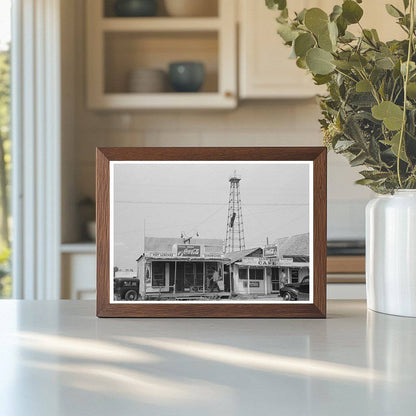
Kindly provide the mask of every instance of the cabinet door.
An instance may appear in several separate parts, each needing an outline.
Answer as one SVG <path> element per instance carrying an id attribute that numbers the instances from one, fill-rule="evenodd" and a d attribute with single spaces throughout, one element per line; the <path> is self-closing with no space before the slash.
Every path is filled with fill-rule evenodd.
<path id="1" fill-rule="evenodd" d="M 239 0 L 240 24 L 239 28 L 240 36 L 240 51 L 239 84 L 241 98 L 304 98 L 316 95 L 319 90 L 314 84 L 310 75 L 296 66 L 295 60 L 289 59 L 290 49 L 283 42 L 276 32 L 277 26 L 275 18 L 279 13 L 268 9 L 263 0 Z M 313 7 L 312 2 L 320 8 L 320 2 L 308 0 L 293 0 L 289 2 L 291 12 L 301 10 L 306 7 Z"/>
<path id="2" fill-rule="evenodd" d="M 241 98 L 302 98 L 314 96 L 318 93 L 322 93 L 323 89 L 319 88 L 314 85 L 310 75 L 296 66 L 295 61 L 289 58 L 290 50 L 276 33 L 277 25 L 275 19 L 278 13 L 267 9 L 263 0 L 239 0 L 240 26 L 240 52 L 239 85 Z M 361 4 L 364 10 L 364 14 L 361 24 L 367 28 L 376 28 L 382 40 L 402 39 L 404 34 L 394 20 L 386 11 L 384 3 L 377 1 L 368 1 Z M 304 8 L 319 7 L 327 12 L 331 11 L 334 4 L 341 4 L 340 0 L 292 0 L 288 3 L 291 14 Z M 361 31 L 358 25 L 353 25 L 348 29 L 357 34 Z M 389 2 L 402 9 L 402 0 L 393 0 Z"/>

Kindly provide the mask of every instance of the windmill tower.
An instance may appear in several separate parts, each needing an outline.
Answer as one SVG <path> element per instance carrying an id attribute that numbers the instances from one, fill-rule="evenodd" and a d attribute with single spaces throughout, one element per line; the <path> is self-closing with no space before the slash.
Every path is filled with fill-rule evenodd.
<path id="1" fill-rule="evenodd" d="M 244 250 L 245 246 L 244 230 L 243 225 L 242 210 L 240 192 L 240 185 L 241 177 L 237 175 L 235 170 L 234 173 L 229 179 L 230 185 L 229 197 L 228 212 L 226 236 L 223 252 L 226 253 Z"/>

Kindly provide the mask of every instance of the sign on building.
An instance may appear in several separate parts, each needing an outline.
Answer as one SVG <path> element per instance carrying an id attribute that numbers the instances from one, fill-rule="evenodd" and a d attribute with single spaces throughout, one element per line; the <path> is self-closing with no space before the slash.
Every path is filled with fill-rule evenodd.
<path id="1" fill-rule="evenodd" d="M 176 255 L 179 257 L 201 257 L 201 246 L 197 245 L 176 245 Z"/>
<path id="2" fill-rule="evenodd" d="M 277 257 L 278 255 L 278 250 L 276 245 L 272 245 L 274 246 L 266 246 L 264 249 L 264 256 L 267 257 Z"/>

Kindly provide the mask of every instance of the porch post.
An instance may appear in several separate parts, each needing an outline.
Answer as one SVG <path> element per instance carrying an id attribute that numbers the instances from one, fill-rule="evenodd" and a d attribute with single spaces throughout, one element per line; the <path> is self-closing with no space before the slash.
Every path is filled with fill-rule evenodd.
<path id="1" fill-rule="evenodd" d="M 263 275 L 264 281 L 264 285 L 265 295 L 269 294 L 268 293 L 267 286 L 268 285 L 267 278 L 267 269 L 268 268 L 264 267 L 264 271 Z"/>
<path id="2" fill-rule="evenodd" d="M 205 293 L 206 278 L 205 273 L 205 261 L 203 261 L 203 293 Z"/>
<path id="3" fill-rule="evenodd" d="M 248 264 L 247 271 L 247 294 L 250 294 L 250 267 Z"/>
<path id="4" fill-rule="evenodd" d="M 177 277 L 177 261 L 175 260 L 174 276 L 174 292 L 172 293 L 176 294 L 176 283 L 177 279 L 176 281 Z"/>

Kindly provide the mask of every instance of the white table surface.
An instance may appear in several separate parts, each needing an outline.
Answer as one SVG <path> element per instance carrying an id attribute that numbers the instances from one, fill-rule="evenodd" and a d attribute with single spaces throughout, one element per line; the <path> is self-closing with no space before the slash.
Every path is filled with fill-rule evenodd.
<path id="1" fill-rule="evenodd" d="M 0 301 L 0 416 L 131 415 L 259 415 L 367 415 L 416 415 L 416 320 L 367 312 L 364 301 L 330 301 L 328 320 L 202 319 L 95 319 L 95 303 L 86 301 L 31 302 L 27 301 Z"/>

